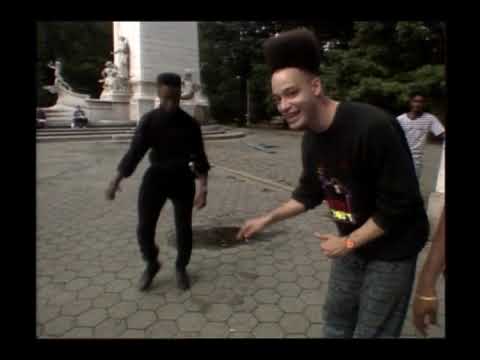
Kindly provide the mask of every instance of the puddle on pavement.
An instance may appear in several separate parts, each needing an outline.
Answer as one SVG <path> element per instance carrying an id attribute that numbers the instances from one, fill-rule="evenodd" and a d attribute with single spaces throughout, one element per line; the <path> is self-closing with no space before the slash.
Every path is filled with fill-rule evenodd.
<path id="1" fill-rule="evenodd" d="M 249 246 L 258 243 L 266 243 L 270 242 L 272 238 L 283 232 L 284 231 L 267 231 L 257 234 L 247 242 L 243 240 L 237 240 L 236 235 L 241 227 L 228 225 L 224 226 L 201 226 L 193 226 L 193 249 L 221 250 L 241 246 Z M 176 248 L 176 235 L 174 230 L 168 232 L 167 237 L 168 245 Z"/>
<path id="2" fill-rule="evenodd" d="M 193 226 L 193 249 L 200 249 L 198 248 L 214 250 L 225 249 L 248 244 L 245 241 L 236 239 L 236 235 L 240 228 L 236 226 L 205 227 L 205 226 Z M 176 242 L 176 236 L 174 231 L 168 234 L 168 244 L 171 246 L 175 246 Z"/>

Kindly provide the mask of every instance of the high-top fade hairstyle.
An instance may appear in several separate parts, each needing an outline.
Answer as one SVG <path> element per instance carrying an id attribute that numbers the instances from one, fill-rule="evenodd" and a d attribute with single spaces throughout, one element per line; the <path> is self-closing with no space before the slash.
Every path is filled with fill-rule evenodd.
<path id="1" fill-rule="evenodd" d="M 157 76 L 157 85 L 159 86 L 164 85 L 175 88 L 180 88 L 181 86 L 181 78 L 178 74 L 174 73 L 170 73 L 166 72 L 167 73 L 162 73 Z"/>
<path id="2" fill-rule="evenodd" d="M 272 74 L 278 70 L 290 67 L 298 68 L 309 72 L 318 76 L 320 63 L 320 46 L 314 34 L 310 31 L 304 28 L 284 32 L 268 39 L 264 43 L 263 48 L 267 66 L 269 67 Z"/>

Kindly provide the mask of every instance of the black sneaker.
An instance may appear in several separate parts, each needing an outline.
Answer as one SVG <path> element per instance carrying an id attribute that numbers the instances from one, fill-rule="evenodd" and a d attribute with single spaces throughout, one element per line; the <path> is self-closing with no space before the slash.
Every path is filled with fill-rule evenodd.
<path id="1" fill-rule="evenodd" d="M 153 280 L 155 276 L 159 271 L 161 267 L 161 264 L 157 261 L 156 261 L 152 263 L 148 263 L 147 266 L 142 275 L 139 282 L 139 287 L 140 291 L 145 291 L 149 290 Z"/>
<path id="2" fill-rule="evenodd" d="M 177 268 L 176 272 L 176 276 L 177 286 L 180 290 L 186 290 L 190 289 L 190 279 L 188 274 L 186 271 L 186 269 L 178 270 Z"/>

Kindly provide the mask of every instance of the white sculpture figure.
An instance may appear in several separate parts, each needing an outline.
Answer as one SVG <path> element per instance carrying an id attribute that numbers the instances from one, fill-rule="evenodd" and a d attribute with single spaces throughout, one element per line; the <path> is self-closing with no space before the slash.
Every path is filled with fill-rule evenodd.
<path id="1" fill-rule="evenodd" d="M 70 85 L 64 80 L 62 74 L 61 75 L 62 69 L 62 64 L 60 60 L 56 60 L 55 63 L 51 62 L 47 65 L 50 68 L 55 70 L 54 75 L 55 75 L 54 86 L 55 87 L 62 87 L 68 90 L 72 91 L 72 89 Z"/>
<path id="2" fill-rule="evenodd" d="M 192 77 L 192 71 L 189 69 L 185 69 L 185 72 L 184 77 L 182 80 L 182 86 L 181 99 L 184 100 L 192 100 L 194 97 L 196 89 L 197 88 L 193 82 Z"/>
<path id="3" fill-rule="evenodd" d="M 120 35 L 119 40 L 119 47 L 114 52 L 117 56 L 117 61 L 119 73 L 118 75 L 120 78 L 127 79 L 129 78 L 129 46 L 126 38 Z"/>
<path id="4" fill-rule="evenodd" d="M 114 64 L 110 61 L 105 62 L 105 67 L 101 74 L 103 78 L 98 81 L 101 83 L 103 83 L 103 87 L 105 92 L 113 91 L 117 89 L 119 84 L 118 83 L 118 79 L 117 77 L 118 73 L 118 69 L 115 64 Z"/>

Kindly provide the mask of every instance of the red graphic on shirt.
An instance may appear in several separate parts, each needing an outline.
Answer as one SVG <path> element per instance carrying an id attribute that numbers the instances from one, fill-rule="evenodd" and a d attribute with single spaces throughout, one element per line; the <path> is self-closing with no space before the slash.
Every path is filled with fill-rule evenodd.
<path id="1" fill-rule="evenodd" d="M 351 200 L 351 192 L 337 179 L 328 177 L 327 173 L 323 167 L 318 167 L 317 172 L 324 191 L 326 201 L 330 209 L 330 213 L 334 221 L 351 224 L 355 224 L 356 222 L 352 211 Z"/>

